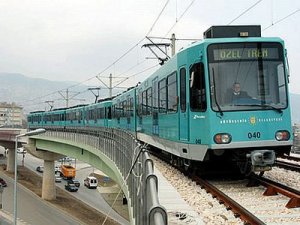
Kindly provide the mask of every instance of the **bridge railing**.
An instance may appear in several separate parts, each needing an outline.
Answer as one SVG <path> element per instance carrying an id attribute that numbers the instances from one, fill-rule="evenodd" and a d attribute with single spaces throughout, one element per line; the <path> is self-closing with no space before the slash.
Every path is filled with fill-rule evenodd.
<path id="1" fill-rule="evenodd" d="M 66 140 L 90 146 L 98 150 L 100 150 L 115 163 L 121 173 L 125 183 L 127 185 L 133 211 L 133 219 L 136 225 L 144 224 L 147 225 L 167 225 L 167 214 L 165 209 L 160 205 L 158 197 L 158 182 L 154 170 L 153 162 L 150 158 L 145 146 L 140 145 L 137 141 L 131 134 L 118 129 L 110 128 L 97 128 L 89 129 L 85 128 L 79 129 L 68 128 L 62 129 L 47 128 L 47 132 L 43 135 Z"/>

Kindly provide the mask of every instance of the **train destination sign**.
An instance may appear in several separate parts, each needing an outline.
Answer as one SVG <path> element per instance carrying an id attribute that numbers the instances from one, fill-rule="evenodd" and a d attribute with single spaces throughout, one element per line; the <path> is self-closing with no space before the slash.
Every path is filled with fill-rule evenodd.
<path id="1" fill-rule="evenodd" d="M 248 60 L 261 58 L 262 59 L 279 59 L 278 48 L 226 48 L 222 49 L 213 49 L 213 59 L 214 61 L 233 60 Z"/>

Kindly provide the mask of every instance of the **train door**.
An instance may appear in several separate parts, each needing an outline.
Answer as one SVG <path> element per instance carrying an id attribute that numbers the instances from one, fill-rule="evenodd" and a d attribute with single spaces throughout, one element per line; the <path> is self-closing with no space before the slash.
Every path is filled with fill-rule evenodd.
<path id="1" fill-rule="evenodd" d="M 187 141 L 189 140 L 189 123 L 188 119 L 189 117 L 187 108 L 186 93 L 186 68 L 184 67 L 183 66 L 180 70 L 179 80 L 181 81 L 179 82 L 180 86 L 179 88 L 180 88 L 179 92 L 180 94 L 179 98 L 180 102 L 179 115 L 179 136 L 180 140 Z"/>
<path id="2" fill-rule="evenodd" d="M 104 114 L 105 112 L 104 123 L 104 127 L 110 127 L 110 122 L 109 122 L 111 119 L 111 107 L 110 106 L 102 108 L 105 110 Z"/>
<path id="3" fill-rule="evenodd" d="M 189 130 L 195 131 L 190 133 L 190 141 L 199 144 L 204 144 L 204 138 L 209 131 L 207 130 L 208 124 L 207 115 L 206 110 L 207 112 L 207 101 L 206 94 L 205 79 L 204 64 L 201 62 L 191 65 L 189 73 L 190 74 L 189 91 L 190 124 Z"/>

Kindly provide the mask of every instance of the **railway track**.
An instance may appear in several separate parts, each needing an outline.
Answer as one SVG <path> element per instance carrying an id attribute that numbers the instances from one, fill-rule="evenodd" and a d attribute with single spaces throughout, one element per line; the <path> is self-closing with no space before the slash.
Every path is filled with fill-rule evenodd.
<path id="1" fill-rule="evenodd" d="M 267 178 L 261 177 L 256 175 L 252 175 L 250 179 L 250 184 L 249 182 L 248 187 L 252 183 L 266 187 L 266 191 L 262 195 L 268 196 L 272 196 L 280 194 L 290 198 L 290 199 L 286 205 L 287 208 L 299 208 L 300 206 L 300 191 L 292 188 L 288 186 L 282 184 L 275 181 L 273 181 Z"/>
<path id="2" fill-rule="evenodd" d="M 227 209 L 231 210 L 235 216 L 239 217 L 243 220 L 245 224 L 251 224 L 256 225 L 269 224 L 262 219 L 256 216 L 256 212 L 252 212 L 247 209 L 247 207 L 242 206 L 240 203 L 232 198 L 220 189 L 209 182 L 202 179 L 198 177 L 193 177 L 193 180 L 204 188 L 215 197 L 219 200 L 219 202 L 225 205 Z M 262 185 L 266 188 L 262 195 L 267 196 L 275 196 L 280 194 L 289 198 L 290 199 L 285 206 L 288 209 L 292 208 L 296 208 L 300 207 L 300 191 L 291 188 L 263 177 L 253 175 L 251 178 L 249 184 L 244 186 L 251 187 Z M 278 221 L 277 210 L 275 210 L 274 212 Z M 286 215 L 282 215 L 282 217 L 287 217 L 288 213 Z"/>
<path id="3" fill-rule="evenodd" d="M 290 162 L 284 161 L 276 160 L 275 165 L 280 168 L 282 168 L 293 171 L 298 172 L 300 172 L 300 165 Z"/>
<path id="4" fill-rule="evenodd" d="M 250 182 L 246 181 L 211 182 L 213 185 L 227 196 L 232 199 L 248 211 L 245 215 L 241 215 L 241 218 L 248 224 L 300 224 L 300 192 L 296 190 L 281 184 L 259 176 L 251 176 Z M 254 217 L 256 217 L 258 222 L 255 222 Z M 247 218 L 251 215 L 250 219 Z"/>
<path id="5" fill-rule="evenodd" d="M 291 156 L 287 155 L 284 155 L 279 158 L 295 161 L 298 162 L 300 162 L 300 157 Z"/>
<path id="6" fill-rule="evenodd" d="M 243 222 L 244 220 L 245 224 L 249 224 L 264 225 L 265 223 L 237 202 L 224 193 L 213 185 L 206 181 L 198 177 L 193 177 L 193 180 L 202 187 L 205 188 L 208 193 L 212 194 L 212 196 L 218 199 L 220 203 L 225 205 L 227 209 L 232 211 L 236 217 L 240 217 Z"/>
<path id="7" fill-rule="evenodd" d="M 275 161 L 275 166 L 289 170 L 297 172 L 300 172 L 300 158 L 298 157 L 293 156 L 283 155 Z"/>
<path id="8" fill-rule="evenodd" d="M 219 224 L 273 224 L 286 224 L 293 225 L 300 224 L 300 195 L 299 191 L 288 188 L 281 184 L 278 184 L 267 179 L 256 176 L 251 177 L 251 181 L 252 187 L 249 187 L 249 182 L 247 179 L 241 180 L 222 181 L 218 180 L 211 181 L 206 181 L 193 175 L 189 175 L 192 180 L 196 183 L 191 189 L 181 192 L 187 196 L 183 197 L 189 201 L 191 206 L 195 205 L 197 201 L 195 196 L 200 195 L 199 186 L 205 188 L 206 192 L 211 193 L 212 197 L 227 210 L 226 216 L 224 211 L 223 214 L 224 222 L 218 223 Z M 183 189 L 182 185 L 189 187 L 191 186 L 192 181 L 183 181 L 187 179 L 185 174 L 180 173 L 184 178 L 174 178 L 175 181 L 182 180 L 178 187 Z M 230 219 L 229 211 L 232 211 L 232 216 L 237 218 L 240 220 L 228 223 Z M 205 207 L 201 210 L 197 211 L 200 215 L 203 214 L 207 215 Z M 217 207 L 214 203 L 209 202 L 208 204 Z M 169 174 L 165 177 L 171 178 L 173 176 Z M 194 189 L 196 193 L 192 194 Z M 221 214 L 218 208 L 218 214 Z M 211 214 L 215 213 L 213 209 Z M 193 197 L 189 197 L 190 193 Z M 200 202 L 202 206 L 204 203 Z M 169 164 L 168 167 L 172 167 Z M 204 197 L 198 197 L 201 199 Z M 217 216 L 211 216 L 215 218 Z M 196 208 L 199 209 L 198 205 Z"/>

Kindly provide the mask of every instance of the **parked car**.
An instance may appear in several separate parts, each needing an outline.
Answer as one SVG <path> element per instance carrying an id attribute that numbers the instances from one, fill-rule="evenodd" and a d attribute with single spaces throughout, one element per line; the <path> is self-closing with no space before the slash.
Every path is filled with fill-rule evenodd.
<path id="1" fill-rule="evenodd" d="M 55 166 L 55 174 L 59 174 L 60 176 L 61 171 L 59 166 Z"/>
<path id="2" fill-rule="evenodd" d="M 80 186 L 80 182 L 77 180 L 73 180 L 75 179 L 71 180 L 66 181 L 71 184 L 75 184 L 75 186 L 79 188 Z"/>
<path id="3" fill-rule="evenodd" d="M 69 191 L 70 192 L 77 192 L 78 191 L 78 187 L 74 186 L 76 185 L 72 183 L 68 183 L 65 185 L 65 189 Z"/>
<path id="4" fill-rule="evenodd" d="M 62 179 L 59 174 L 55 174 L 55 182 L 57 183 L 61 183 L 62 181 Z"/>
<path id="5" fill-rule="evenodd" d="M 36 171 L 42 173 L 43 173 L 44 169 L 44 167 L 42 166 L 37 166 Z"/>
<path id="6" fill-rule="evenodd" d="M 17 149 L 17 153 L 20 154 L 25 154 L 28 152 L 22 147 L 18 148 Z"/>
<path id="7" fill-rule="evenodd" d="M 84 185 L 89 188 L 97 188 L 98 184 L 98 182 L 97 178 L 92 176 L 88 176 L 88 177 L 84 179 Z"/>
<path id="8" fill-rule="evenodd" d="M 5 180 L 1 178 L 0 179 L 0 185 L 3 187 L 7 187 L 7 184 Z"/>
<path id="9" fill-rule="evenodd" d="M 58 159 L 59 162 L 71 162 L 75 159 L 73 158 L 69 157 L 66 157 Z"/>

